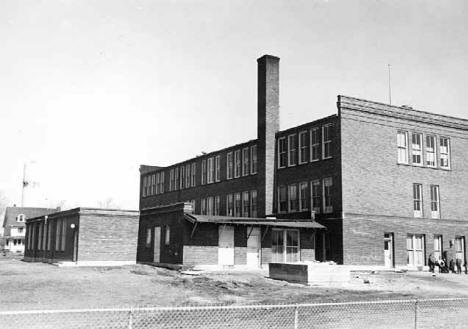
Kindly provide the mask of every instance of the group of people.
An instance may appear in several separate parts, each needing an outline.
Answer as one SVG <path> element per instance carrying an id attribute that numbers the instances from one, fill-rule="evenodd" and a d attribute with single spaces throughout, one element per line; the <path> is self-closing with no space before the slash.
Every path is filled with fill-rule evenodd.
<path id="1" fill-rule="evenodd" d="M 430 272 L 434 273 L 435 267 L 438 266 L 440 273 L 451 273 L 449 272 L 460 274 L 462 273 L 462 267 L 465 266 L 465 274 L 468 274 L 468 267 L 465 261 L 461 259 L 456 257 L 456 253 L 453 247 L 453 243 L 454 242 L 450 241 L 450 248 L 443 252 L 442 258 L 437 259 L 434 254 L 434 252 L 430 253 L 428 263 Z"/>

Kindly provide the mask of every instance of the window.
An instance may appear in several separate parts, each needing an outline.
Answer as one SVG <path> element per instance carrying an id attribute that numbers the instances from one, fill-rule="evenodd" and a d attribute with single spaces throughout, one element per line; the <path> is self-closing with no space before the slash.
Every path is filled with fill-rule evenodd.
<path id="1" fill-rule="evenodd" d="M 175 168 L 174 169 L 174 190 L 178 190 L 179 182 L 179 168 L 177 167 Z"/>
<path id="2" fill-rule="evenodd" d="M 235 193 L 234 198 L 234 216 L 237 217 L 241 217 L 241 193 Z"/>
<path id="3" fill-rule="evenodd" d="M 173 191 L 175 190 L 174 185 L 174 169 L 170 169 L 169 178 L 169 191 Z"/>
<path id="4" fill-rule="evenodd" d="M 212 196 L 207 198 L 207 212 L 206 210 L 207 215 L 213 215 L 214 213 L 214 196 L 213 198 Z"/>
<path id="5" fill-rule="evenodd" d="M 299 230 L 286 230 L 272 229 L 272 256 L 273 262 L 296 262 L 300 260 L 299 247 Z"/>
<path id="6" fill-rule="evenodd" d="M 462 262 L 463 265 L 466 262 L 465 257 L 465 237 L 463 236 L 456 236 L 455 239 L 455 245 L 456 259 L 460 259 Z"/>
<path id="7" fill-rule="evenodd" d="M 320 129 L 318 128 L 312 128 L 310 132 L 310 161 L 316 161 L 320 159 Z"/>
<path id="8" fill-rule="evenodd" d="M 226 215 L 229 216 L 233 216 L 234 214 L 234 209 L 233 194 L 227 194 L 226 199 Z"/>
<path id="9" fill-rule="evenodd" d="M 289 191 L 288 196 L 288 211 L 291 212 L 297 212 L 298 210 L 298 188 L 297 184 L 293 184 L 288 186 Z"/>
<path id="10" fill-rule="evenodd" d="M 20 227 L 19 229 L 18 227 L 18 234 L 23 234 L 24 228 Z"/>
<path id="11" fill-rule="evenodd" d="M 205 198 L 202 198 L 201 201 L 201 215 L 206 215 L 207 213 L 207 203 Z"/>
<path id="12" fill-rule="evenodd" d="M 424 266 L 425 262 L 424 249 L 424 235 L 418 234 L 407 234 L 407 258 L 409 266 Z"/>
<path id="13" fill-rule="evenodd" d="M 257 216 L 257 192 L 256 190 L 252 190 L 250 193 L 250 196 L 251 200 L 250 204 L 251 210 L 250 208 L 251 217 L 256 218 Z"/>
<path id="14" fill-rule="evenodd" d="M 214 207 L 214 215 L 219 216 L 220 214 L 220 196 L 215 196 Z"/>
<path id="15" fill-rule="evenodd" d="M 154 173 L 151 177 L 151 183 L 150 194 L 152 195 L 157 194 L 156 189 L 156 176 Z M 159 179 L 159 174 L 158 177 Z"/>
<path id="16" fill-rule="evenodd" d="M 308 210 L 308 186 L 307 182 L 301 182 L 299 185 L 299 210 L 302 211 Z"/>
<path id="17" fill-rule="evenodd" d="M 251 168 L 250 173 L 252 174 L 256 174 L 257 172 L 257 145 L 252 145 L 250 149 L 251 153 Z"/>
<path id="18" fill-rule="evenodd" d="M 295 134 L 288 136 L 288 166 L 295 166 L 297 163 L 297 145 L 296 141 L 297 135 Z"/>
<path id="19" fill-rule="evenodd" d="M 332 132 L 332 124 L 327 124 L 322 127 L 322 153 L 323 151 L 322 158 L 324 159 L 331 158 L 331 152 Z"/>
<path id="20" fill-rule="evenodd" d="M 249 175 L 250 165 L 249 148 L 243 148 L 242 151 L 242 175 L 244 176 Z"/>
<path id="21" fill-rule="evenodd" d="M 422 165 L 422 134 L 416 133 L 412 133 L 412 161 L 413 165 Z"/>
<path id="22" fill-rule="evenodd" d="M 25 215 L 23 214 L 19 214 L 16 219 L 17 222 L 24 222 L 25 218 Z"/>
<path id="23" fill-rule="evenodd" d="M 283 168 L 286 167 L 287 163 L 287 151 L 286 147 L 287 147 L 286 143 L 286 139 L 287 138 L 283 137 L 278 140 L 278 160 L 279 158 L 278 166 L 279 168 Z"/>
<path id="24" fill-rule="evenodd" d="M 233 177 L 233 156 L 232 152 L 228 152 L 227 155 L 227 179 L 232 179 Z"/>
<path id="25" fill-rule="evenodd" d="M 243 212 L 242 216 L 245 217 L 249 217 L 250 215 L 250 198 L 248 190 L 242 193 L 242 212 Z"/>
<path id="26" fill-rule="evenodd" d="M 440 201 L 439 186 L 437 185 L 432 185 L 430 186 L 431 190 L 431 217 L 434 218 L 440 218 Z"/>
<path id="27" fill-rule="evenodd" d="M 179 183 L 179 187 L 181 190 L 184 189 L 185 177 L 185 170 L 184 166 L 181 166 L 179 169 L 180 178 Z"/>
<path id="28" fill-rule="evenodd" d="M 55 251 L 60 251 L 60 247 L 62 232 L 62 226 L 61 224 L 62 220 L 57 220 L 56 223 L 56 227 L 55 244 Z"/>
<path id="29" fill-rule="evenodd" d="M 317 214 L 319 214 L 321 209 L 321 193 L 322 195 L 320 180 L 315 180 L 311 182 L 311 192 L 312 210 Z"/>
<path id="30" fill-rule="evenodd" d="M 159 193 L 164 193 L 164 188 L 165 176 L 165 172 L 160 172 L 160 179 L 159 183 L 160 183 L 159 189 Z"/>
<path id="31" fill-rule="evenodd" d="M 150 247 L 151 246 L 152 234 L 152 230 L 151 228 L 147 228 L 146 231 L 146 238 L 145 245 L 146 247 Z"/>
<path id="32" fill-rule="evenodd" d="M 438 260 L 442 259 L 443 251 L 442 245 L 443 247 L 442 240 L 442 235 L 434 235 L 434 256 L 436 260 Z"/>
<path id="33" fill-rule="evenodd" d="M 240 150 L 236 150 L 234 153 L 234 177 L 236 178 L 240 177 L 241 173 L 241 157 Z"/>
<path id="34" fill-rule="evenodd" d="M 152 185 L 153 194 L 157 194 L 162 193 L 160 190 L 161 185 L 160 183 L 161 177 L 160 173 L 156 173 L 158 174 L 153 175 L 153 187 Z"/>
<path id="35" fill-rule="evenodd" d="M 397 134 L 398 157 L 398 163 L 401 164 L 408 164 L 408 133 L 403 131 L 399 131 Z"/>
<path id="36" fill-rule="evenodd" d="M 299 164 L 302 164 L 307 162 L 308 160 L 308 147 L 309 149 L 308 140 L 308 133 L 307 131 L 303 131 L 299 133 Z"/>
<path id="37" fill-rule="evenodd" d="M 440 167 L 444 169 L 449 169 L 450 167 L 450 141 L 448 138 L 442 137 L 440 139 L 439 158 L 440 156 Z"/>
<path id="38" fill-rule="evenodd" d="M 331 213 L 333 212 L 332 193 L 331 188 L 332 190 L 333 182 L 332 177 L 328 177 L 328 178 L 323 179 L 323 205 L 324 213 Z"/>
<path id="39" fill-rule="evenodd" d="M 50 251 L 52 247 L 51 243 L 52 239 L 52 235 L 53 227 L 52 222 L 48 222 L 47 228 L 48 227 L 47 244 L 47 250 L 49 250 Z"/>
<path id="40" fill-rule="evenodd" d="M 415 184 L 417 183 L 413 184 L 413 189 L 414 209 L 414 217 L 421 217 L 423 216 L 423 212 L 422 203 L 423 202 L 422 197 L 422 184 Z"/>
<path id="41" fill-rule="evenodd" d="M 201 184 L 204 185 L 206 184 L 207 175 L 206 160 L 207 159 L 203 159 L 202 162 L 201 179 Z"/>
<path id="42" fill-rule="evenodd" d="M 429 167 L 435 167 L 436 165 L 435 146 L 435 136 L 426 136 L 426 150 L 425 148 L 426 154 L 426 165 Z"/>
<path id="43" fill-rule="evenodd" d="M 279 186 L 278 189 L 278 212 L 283 213 L 283 212 L 287 212 L 288 207 L 287 192 L 286 186 Z"/>
<path id="44" fill-rule="evenodd" d="M 185 169 L 185 184 L 186 188 L 189 188 L 191 185 L 191 166 L 190 164 L 186 164 Z"/>
<path id="45" fill-rule="evenodd" d="M 195 187 L 196 185 L 196 163 L 192 163 L 191 168 L 191 187 Z"/>
<path id="46" fill-rule="evenodd" d="M 171 226 L 167 225 L 165 227 L 165 244 L 167 247 L 170 243 L 170 231 L 171 233 L 170 227 Z"/>
<path id="47" fill-rule="evenodd" d="M 220 181 L 220 155 L 217 155 L 215 158 L 215 181 L 218 182 Z"/>
<path id="48" fill-rule="evenodd" d="M 214 182 L 214 159 L 215 158 L 211 157 L 209 159 L 208 157 L 207 168 L 207 173 L 208 171 L 207 178 L 207 183 L 209 184 Z"/>
<path id="49" fill-rule="evenodd" d="M 146 197 L 147 187 L 147 177 L 145 177 L 147 176 L 143 177 L 143 182 L 142 186 L 143 184 L 142 193 L 142 197 Z"/>
<path id="50" fill-rule="evenodd" d="M 60 250 L 63 251 L 65 250 L 66 239 L 67 229 L 67 222 L 66 220 L 62 220 L 62 228 L 61 243 Z"/>

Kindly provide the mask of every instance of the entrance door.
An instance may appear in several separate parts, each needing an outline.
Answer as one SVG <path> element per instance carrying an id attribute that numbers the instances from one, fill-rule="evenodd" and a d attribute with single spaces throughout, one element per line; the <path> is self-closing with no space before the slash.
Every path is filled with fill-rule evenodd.
<path id="1" fill-rule="evenodd" d="M 154 227 L 154 244 L 153 257 L 153 261 L 154 263 L 158 263 L 160 262 L 160 258 L 161 238 L 161 227 Z"/>
<path id="2" fill-rule="evenodd" d="M 232 226 L 222 225 L 224 226 L 219 226 L 219 233 L 218 256 L 218 265 L 234 265 L 234 227 Z"/>
<path id="3" fill-rule="evenodd" d="M 248 236 L 247 243 L 247 265 L 250 267 L 259 267 L 260 265 L 260 229 L 257 227 L 247 227 L 247 234 L 251 234 Z"/>
<path id="4" fill-rule="evenodd" d="M 384 236 L 384 261 L 385 267 L 390 268 L 394 267 L 394 261 L 393 263 L 394 258 L 393 253 L 393 233 L 385 233 Z"/>

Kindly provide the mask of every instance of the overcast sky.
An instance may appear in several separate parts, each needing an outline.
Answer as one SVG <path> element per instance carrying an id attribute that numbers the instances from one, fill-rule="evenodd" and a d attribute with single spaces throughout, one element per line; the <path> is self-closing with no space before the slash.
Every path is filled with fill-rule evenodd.
<path id="1" fill-rule="evenodd" d="M 0 5 L 0 188 L 12 203 L 20 203 L 23 162 L 34 161 L 45 205 L 54 205 L 64 199 L 66 206 L 95 206 L 102 200 L 113 198 L 115 204 L 125 208 L 138 208 L 139 164 L 168 165 L 207 152 L 256 138 L 256 59 L 265 53 L 280 57 L 280 84 L 281 130 L 336 113 L 336 95 L 341 94 L 388 103 L 388 62 L 392 65 L 392 103 L 453 116 L 468 117 L 465 98 L 468 69 L 468 12 L 466 1 L 249 1 L 61 0 L 1 0 Z"/>

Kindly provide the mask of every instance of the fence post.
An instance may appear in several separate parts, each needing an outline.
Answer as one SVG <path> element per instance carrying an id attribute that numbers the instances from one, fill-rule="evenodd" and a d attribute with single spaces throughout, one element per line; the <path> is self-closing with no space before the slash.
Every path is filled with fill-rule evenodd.
<path id="1" fill-rule="evenodd" d="M 418 325 L 418 302 L 419 302 L 417 298 L 415 301 L 415 311 L 414 324 L 414 328 L 417 329 Z"/>
<path id="2" fill-rule="evenodd" d="M 299 328 L 298 323 L 298 306 L 296 303 L 294 318 L 294 329 L 298 329 Z"/>
<path id="3" fill-rule="evenodd" d="M 133 327 L 133 309 L 131 308 L 128 315 L 129 316 L 128 319 L 128 329 L 132 329 Z"/>

